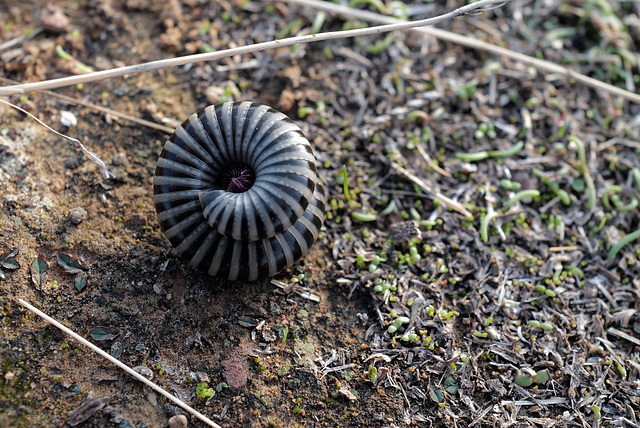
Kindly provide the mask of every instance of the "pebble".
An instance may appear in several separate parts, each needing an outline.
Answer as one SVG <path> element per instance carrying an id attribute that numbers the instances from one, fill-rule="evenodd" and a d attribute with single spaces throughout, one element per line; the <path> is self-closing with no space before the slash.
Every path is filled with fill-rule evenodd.
<path id="1" fill-rule="evenodd" d="M 35 203 L 36 206 L 42 208 L 47 211 L 50 211 L 53 207 L 53 201 L 50 197 L 46 196 L 43 197 L 43 198 Z"/>
<path id="2" fill-rule="evenodd" d="M 66 32 L 70 24 L 70 20 L 60 9 L 53 7 L 48 7 L 43 13 L 41 18 L 40 23 L 44 29 L 51 32 L 60 33 Z"/>
<path id="3" fill-rule="evenodd" d="M 188 426 L 188 421 L 186 416 L 182 415 L 176 415 L 172 417 L 171 417 L 168 422 L 169 428 L 187 428 Z"/>
<path id="4" fill-rule="evenodd" d="M 61 111 L 60 114 L 60 121 L 62 125 L 68 127 L 72 127 L 77 125 L 77 119 L 75 115 L 72 112 L 68 111 Z"/>
<path id="5" fill-rule="evenodd" d="M 71 209 L 68 214 L 69 219 L 73 224 L 77 225 L 84 221 L 87 215 L 87 211 L 84 209 L 80 207 L 76 207 L 76 208 Z"/>
<path id="6" fill-rule="evenodd" d="M 234 357 L 230 357 L 223 361 L 222 360 L 223 371 L 223 375 L 228 386 L 233 389 L 238 389 L 243 387 L 246 385 L 248 378 L 248 374 L 244 362 L 240 358 Z"/>
<path id="7" fill-rule="evenodd" d="M 127 154 L 124 152 L 118 152 L 113 156 L 112 163 L 115 166 L 127 166 L 129 162 L 128 161 Z"/>
<path id="8" fill-rule="evenodd" d="M 205 382 L 207 383 L 211 382 L 210 378 L 208 374 L 204 372 L 194 372 L 196 373 L 192 373 L 192 377 L 199 383 L 201 382 Z"/>

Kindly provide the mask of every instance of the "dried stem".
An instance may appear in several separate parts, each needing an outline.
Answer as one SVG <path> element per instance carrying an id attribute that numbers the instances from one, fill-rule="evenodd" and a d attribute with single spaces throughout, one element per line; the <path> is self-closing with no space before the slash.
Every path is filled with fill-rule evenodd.
<path id="1" fill-rule="evenodd" d="M 63 100 L 71 104 L 83 106 L 103 113 L 129 121 L 170 134 L 172 133 L 174 129 L 160 124 L 143 119 L 121 112 L 95 104 L 54 92 L 50 91 L 43 91 L 42 93 L 55 98 Z M 0 76 L 0 81 L 11 84 L 18 84 L 18 82 Z"/>
<path id="2" fill-rule="evenodd" d="M 108 169 L 103 161 L 99 157 L 99 156 L 87 149 L 80 140 L 70 137 L 55 130 L 46 124 L 41 120 L 32 114 L 18 106 L 1 99 L 0 102 L 5 104 L 25 114 L 36 121 L 38 123 L 57 135 L 69 141 L 70 144 L 75 148 L 80 150 L 94 163 L 102 170 L 103 177 L 106 179 L 114 178 L 115 177 Z"/>
<path id="3" fill-rule="evenodd" d="M 534 67 L 540 71 L 560 74 L 583 85 L 621 97 L 627 100 L 640 104 L 640 94 L 635 93 L 600 81 L 584 75 L 563 66 L 545 60 L 532 57 L 498 46 L 444 30 L 432 28 L 412 28 L 411 30 L 432 36 L 438 39 L 479 50 L 486 51 L 497 56 L 502 56 Z M 407 21 L 363 10 L 356 9 L 320 0 L 280 0 L 287 3 L 309 6 L 315 9 L 336 14 L 342 16 L 380 24 L 392 24 L 407 23 Z"/>
<path id="4" fill-rule="evenodd" d="M 61 330 L 65 333 L 116 365 L 134 377 L 170 400 L 190 413 L 208 425 L 215 428 L 221 428 L 220 426 L 179 399 L 135 371 L 73 331 L 63 325 L 59 322 L 20 298 L 19 303 L 23 306 L 36 314 Z"/>
<path id="5" fill-rule="evenodd" d="M 394 171 L 416 184 L 432 198 L 444 204 L 448 208 L 450 208 L 465 216 L 466 219 L 473 219 L 473 214 L 469 211 L 460 203 L 453 200 L 430 186 L 418 177 L 400 166 L 392 162 L 391 165 Z"/>
<path id="6" fill-rule="evenodd" d="M 294 45 L 343 38 L 357 37 L 430 25 L 434 25 L 474 12 L 480 11 L 503 4 L 512 0 L 480 0 L 439 16 L 410 22 L 398 20 L 390 24 L 360 29 L 328 32 L 294 37 L 266 42 L 209 53 L 192 55 L 111 69 L 78 76 L 73 76 L 39 82 L 0 87 L 0 96 L 5 96 L 68 86 L 116 77 L 198 62 L 212 61 L 233 56 L 247 54 Z"/>

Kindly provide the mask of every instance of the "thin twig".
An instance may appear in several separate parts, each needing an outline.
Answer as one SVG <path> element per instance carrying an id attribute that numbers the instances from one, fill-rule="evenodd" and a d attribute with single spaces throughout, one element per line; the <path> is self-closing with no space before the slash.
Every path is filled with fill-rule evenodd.
<path id="1" fill-rule="evenodd" d="M 55 98 L 61 99 L 65 101 L 95 110 L 116 117 L 153 129 L 161 131 L 168 134 L 172 134 L 174 132 L 174 128 L 169 127 L 143 119 L 121 112 L 105 107 L 90 103 L 50 91 L 46 91 L 45 93 Z"/>
<path id="2" fill-rule="evenodd" d="M 31 33 L 27 35 L 23 35 L 19 36 L 0 44 L 0 52 L 4 52 L 4 51 L 8 50 L 14 46 L 21 44 L 33 38 L 37 35 L 44 31 L 44 27 L 36 27 Z"/>
<path id="3" fill-rule="evenodd" d="M 557 73 L 586 86 L 618 96 L 630 101 L 640 104 L 640 95 L 581 74 L 566 67 L 544 60 L 525 55 L 502 47 L 444 30 L 432 28 L 409 28 L 414 31 L 429 35 L 441 40 L 480 50 L 486 51 L 497 56 L 502 56 L 534 67 L 538 70 L 549 73 Z M 287 3 L 308 6 L 316 9 L 346 17 L 381 24 L 407 23 L 407 21 L 363 10 L 356 9 L 320 0 L 280 0 Z"/>
<path id="4" fill-rule="evenodd" d="M 55 130 L 46 124 L 41 120 L 32 114 L 18 106 L 1 99 L 0 102 L 1 102 L 27 115 L 46 128 L 57 135 L 69 141 L 73 147 L 80 150 L 94 163 L 102 170 L 103 177 L 106 179 L 114 178 L 115 177 L 108 169 L 103 161 L 95 154 L 87 149 L 80 140 L 70 137 Z"/>
<path id="5" fill-rule="evenodd" d="M 215 428 L 221 428 L 220 426 L 176 397 L 152 382 L 90 342 L 35 307 L 23 300 L 19 299 L 20 304 L 47 321 L 81 343 L 119 367 L 137 379 L 167 398 L 193 415 L 208 425 Z"/>
<path id="6" fill-rule="evenodd" d="M 68 86 L 116 77 L 198 62 L 207 62 L 229 57 L 300 44 L 343 38 L 358 37 L 430 25 L 434 25 L 474 12 L 505 3 L 512 0 L 481 0 L 435 17 L 410 22 L 399 20 L 391 24 L 359 29 L 329 32 L 299 36 L 265 42 L 209 53 L 190 55 L 176 58 L 161 60 L 130 66 L 121 67 L 87 74 L 56 79 L 39 82 L 0 87 L 0 96 L 5 96 Z"/>
<path id="7" fill-rule="evenodd" d="M 321 302 L 321 297 L 317 294 L 313 292 L 308 288 L 297 285 L 297 283 L 289 284 L 274 279 L 270 281 L 274 285 L 285 291 L 287 294 L 292 291 L 304 298 L 316 302 Z"/>
<path id="8" fill-rule="evenodd" d="M 640 347 L 640 339 L 638 339 L 634 337 L 623 331 L 613 327 L 611 327 L 606 331 L 609 333 L 613 335 L 617 336 L 635 344 Z"/>
<path id="9" fill-rule="evenodd" d="M 356 364 L 352 363 L 347 364 L 335 367 L 327 367 L 320 370 L 321 375 L 322 375 L 320 379 L 324 378 L 327 374 L 341 371 L 356 367 Z"/>
<path id="10" fill-rule="evenodd" d="M 81 106 L 130 121 L 144 126 L 164 132 L 169 134 L 173 133 L 174 129 L 160 124 L 143 119 L 105 107 L 73 98 L 68 96 L 51 91 L 43 91 L 42 93 L 52 97 L 60 99 L 72 104 Z M 11 84 L 18 84 L 18 82 L 0 76 L 0 81 Z"/>
<path id="11" fill-rule="evenodd" d="M 566 397 L 553 397 L 546 399 L 542 399 L 533 401 L 529 400 L 512 400 L 514 401 L 504 400 L 500 402 L 504 406 L 524 406 L 541 405 L 539 404 L 548 405 L 553 405 L 566 404 L 568 400 Z"/>
<path id="12" fill-rule="evenodd" d="M 426 151 L 423 146 L 419 141 L 416 147 L 420 154 L 434 171 L 435 171 L 446 177 L 450 177 L 453 175 L 448 172 L 440 167 L 437 163 L 435 163 L 431 157 Z"/>
<path id="13" fill-rule="evenodd" d="M 465 218 L 472 219 L 474 215 L 461 204 L 444 195 L 430 186 L 418 177 L 396 164 L 392 162 L 391 165 L 394 170 L 401 175 L 402 175 L 420 187 L 432 198 L 439 201 L 449 208 L 454 210 L 465 216 Z"/>

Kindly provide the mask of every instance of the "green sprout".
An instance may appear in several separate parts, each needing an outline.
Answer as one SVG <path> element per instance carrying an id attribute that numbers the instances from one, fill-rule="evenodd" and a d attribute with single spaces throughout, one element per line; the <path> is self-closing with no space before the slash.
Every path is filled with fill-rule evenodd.
<path id="1" fill-rule="evenodd" d="M 521 186 L 521 183 L 512 181 L 507 179 L 504 179 L 500 180 L 500 186 L 505 189 L 515 191 L 520 190 Z"/>
<path id="2" fill-rule="evenodd" d="M 367 49 L 367 53 L 377 54 L 383 52 L 389 48 L 393 42 L 395 37 L 393 33 L 388 33 L 386 37 L 382 40 L 373 45 L 369 46 Z"/>
<path id="3" fill-rule="evenodd" d="M 622 189 L 619 185 L 614 185 L 609 187 L 603 192 L 602 197 L 602 201 L 603 205 L 606 209 L 610 211 L 614 209 L 621 212 L 626 212 L 631 211 L 637 208 L 639 203 L 638 198 L 634 196 L 631 197 L 628 203 L 624 203 L 617 194 L 622 193 Z"/>
<path id="4" fill-rule="evenodd" d="M 513 156 L 519 152 L 524 146 L 524 142 L 520 141 L 510 148 L 505 150 L 483 151 L 471 153 L 457 153 L 455 158 L 462 160 L 466 162 L 474 162 L 484 160 L 490 158 L 504 158 Z"/>
<path id="5" fill-rule="evenodd" d="M 533 383 L 540 384 L 546 383 L 550 378 L 548 370 L 545 369 L 538 372 L 533 376 L 525 375 L 520 375 L 516 376 L 515 381 L 516 384 L 523 387 L 527 387 L 533 384 Z"/>
<path id="6" fill-rule="evenodd" d="M 300 19 L 296 19 L 287 24 L 281 31 L 277 36 L 278 39 L 282 39 L 287 37 L 293 33 L 302 25 L 302 20 Z"/>
<path id="7" fill-rule="evenodd" d="M 74 58 L 64 50 L 62 46 L 58 45 L 57 45 L 55 50 L 57 55 L 62 59 L 65 60 L 70 60 Z"/>
<path id="8" fill-rule="evenodd" d="M 395 200 L 393 198 L 389 203 L 385 209 L 380 212 L 380 215 L 385 216 L 386 216 L 394 212 L 397 206 L 397 204 Z"/>
<path id="9" fill-rule="evenodd" d="M 503 210 L 508 211 L 513 205 L 523 199 L 528 198 L 535 198 L 540 196 L 540 191 L 533 189 L 527 189 L 529 190 L 524 190 L 517 193 L 504 203 Z"/>
<path id="10" fill-rule="evenodd" d="M 560 198 L 563 203 L 568 206 L 571 202 L 569 194 L 563 189 L 561 189 L 558 183 L 545 176 L 543 172 L 537 168 L 533 168 L 532 172 L 536 177 L 540 178 L 543 183 L 550 188 L 555 195 Z"/>
<path id="11" fill-rule="evenodd" d="M 491 212 L 486 214 L 481 221 L 480 228 L 480 232 L 483 242 L 488 242 L 489 236 L 489 225 L 491 221 L 497 217 L 498 217 L 499 213 L 498 211 L 493 211 Z"/>
<path id="12" fill-rule="evenodd" d="M 461 99 L 467 101 L 476 93 L 478 84 L 478 80 L 473 79 L 460 86 L 457 92 L 457 96 Z"/>
<path id="13" fill-rule="evenodd" d="M 354 219 L 363 222 L 371 222 L 376 220 L 377 219 L 377 215 L 374 210 L 373 212 L 369 213 L 356 212 L 352 212 L 351 215 Z"/>
<path id="14" fill-rule="evenodd" d="M 583 176 L 586 185 L 588 196 L 588 209 L 591 210 L 595 207 L 596 197 L 596 191 L 594 182 L 591 176 L 587 165 L 584 144 L 580 139 L 574 136 L 569 136 L 568 139 L 571 142 L 575 144 L 578 155 L 579 165 L 579 170 Z"/>
<path id="15" fill-rule="evenodd" d="M 366 372 L 365 371 L 365 376 L 368 376 L 370 381 L 374 383 L 375 383 L 377 379 L 377 375 L 378 371 L 377 368 L 371 365 L 370 365 Z"/>
<path id="16" fill-rule="evenodd" d="M 622 248 L 631 242 L 637 240 L 640 236 L 640 229 L 627 235 L 620 240 L 610 251 L 608 255 L 608 259 L 613 260 L 618 253 Z"/>
<path id="17" fill-rule="evenodd" d="M 208 388 L 208 383 L 206 382 L 202 382 L 197 385 L 196 389 L 196 393 L 199 397 L 204 398 L 209 398 L 213 396 L 214 392 L 213 388 Z"/>
<path id="18" fill-rule="evenodd" d="M 301 119 L 314 112 L 314 109 L 311 107 L 299 107 L 297 113 L 299 118 L 301 118 Z"/>

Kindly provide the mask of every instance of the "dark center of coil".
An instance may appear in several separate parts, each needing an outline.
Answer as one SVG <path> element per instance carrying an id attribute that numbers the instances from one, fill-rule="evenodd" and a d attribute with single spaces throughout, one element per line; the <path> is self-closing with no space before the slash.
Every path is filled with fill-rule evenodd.
<path id="1" fill-rule="evenodd" d="M 220 189 L 235 193 L 242 193 L 247 191 L 251 188 L 255 181 L 255 172 L 250 166 L 243 164 L 233 164 L 225 169 L 222 173 L 217 183 Z"/>

